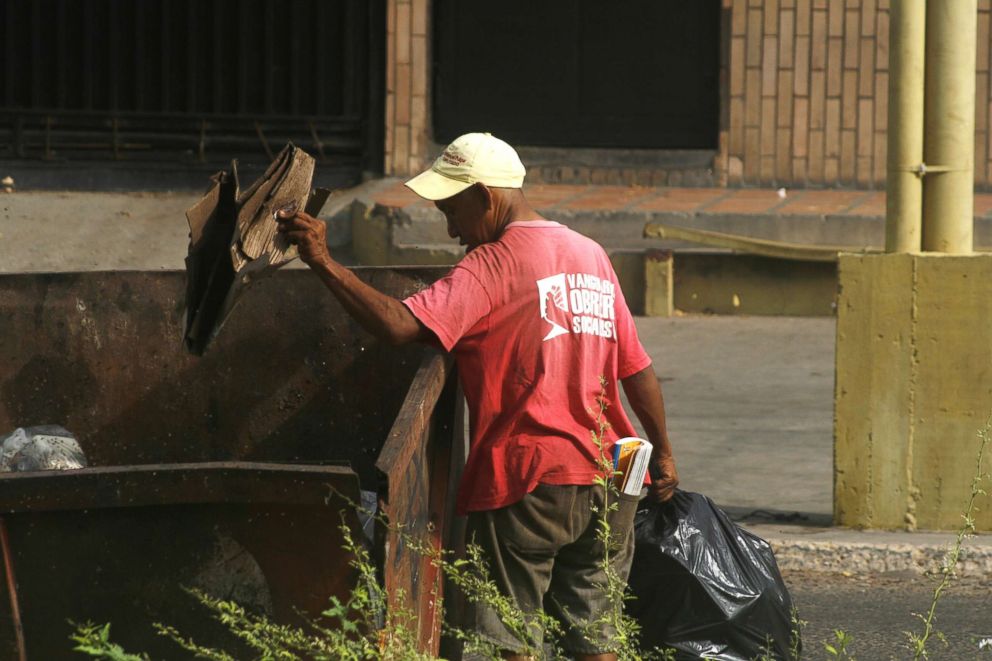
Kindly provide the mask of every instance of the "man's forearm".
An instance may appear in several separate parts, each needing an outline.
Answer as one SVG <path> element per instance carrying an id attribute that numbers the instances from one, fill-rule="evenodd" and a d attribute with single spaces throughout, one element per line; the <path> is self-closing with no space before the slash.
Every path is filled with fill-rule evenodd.
<path id="1" fill-rule="evenodd" d="M 644 370 L 625 379 L 622 382 L 630 404 L 645 430 L 646 435 L 653 446 L 651 461 L 651 475 L 652 481 L 650 489 L 651 497 L 663 503 L 672 497 L 679 483 L 679 479 L 668 437 L 664 403 L 660 387 L 652 366 L 648 366 Z"/>
<path id="2" fill-rule="evenodd" d="M 426 339 L 426 331 L 402 302 L 390 296 L 383 294 L 359 279 L 351 270 L 328 258 L 315 264 L 311 264 L 311 268 L 340 302 L 347 312 L 366 330 L 373 335 L 394 344 L 402 344 L 413 341 Z"/>
<path id="3" fill-rule="evenodd" d="M 621 381 L 632 409 L 644 428 L 647 436 L 654 448 L 654 458 L 671 456 L 672 451 L 668 436 L 664 402 L 662 392 L 652 366 L 649 366 L 643 370 Z"/>

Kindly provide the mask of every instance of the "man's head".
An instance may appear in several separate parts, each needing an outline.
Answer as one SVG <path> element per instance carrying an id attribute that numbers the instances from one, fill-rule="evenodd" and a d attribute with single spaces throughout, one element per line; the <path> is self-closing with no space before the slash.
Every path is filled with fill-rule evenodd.
<path id="1" fill-rule="evenodd" d="M 507 212 L 517 200 L 522 200 L 521 190 L 526 172 L 516 152 L 511 146 L 488 133 L 469 133 L 458 138 L 445 148 L 430 169 L 408 181 L 406 185 L 420 196 L 432 201 L 444 213 L 448 223 L 448 234 L 470 249 L 498 238 L 507 220 Z"/>

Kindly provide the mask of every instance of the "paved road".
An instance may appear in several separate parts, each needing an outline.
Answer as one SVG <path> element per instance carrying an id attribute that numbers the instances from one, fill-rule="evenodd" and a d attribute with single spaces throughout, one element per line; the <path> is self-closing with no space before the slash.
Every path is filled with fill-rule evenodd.
<path id="1" fill-rule="evenodd" d="M 755 510 L 812 515 L 811 519 L 826 524 L 832 511 L 832 446 L 835 319 L 829 318 L 685 316 L 670 318 L 638 318 L 637 325 L 643 344 L 651 355 L 665 395 L 671 437 L 684 489 L 705 493 L 734 514 Z"/>
<path id="2" fill-rule="evenodd" d="M 883 661 L 913 659 L 905 632 L 923 633 L 923 624 L 913 613 L 925 614 L 930 606 L 934 584 L 929 579 L 907 574 L 881 574 L 853 577 L 817 572 L 784 574 L 801 617 L 805 621 L 803 660 L 811 661 L 830 658 L 824 650 L 824 642 L 833 642 L 835 629 L 844 630 L 854 638 L 849 650 L 860 661 Z M 979 641 L 992 638 L 992 592 L 985 581 L 963 580 L 951 584 L 937 604 L 935 626 L 947 639 L 946 646 L 934 635 L 927 646 L 930 659 L 960 661 L 992 658 L 992 647 L 980 651 Z"/>

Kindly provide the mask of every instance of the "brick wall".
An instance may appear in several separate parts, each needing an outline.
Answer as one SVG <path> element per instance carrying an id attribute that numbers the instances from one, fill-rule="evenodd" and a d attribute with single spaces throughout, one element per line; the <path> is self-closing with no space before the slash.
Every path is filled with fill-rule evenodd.
<path id="1" fill-rule="evenodd" d="M 387 24 L 386 85 L 385 174 L 401 176 L 420 171 L 429 157 L 429 55 L 430 41 L 428 37 L 429 21 L 429 0 L 387 0 Z"/>
<path id="2" fill-rule="evenodd" d="M 556 163 L 535 163 L 534 176 L 547 182 L 673 185 L 781 185 L 795 187 L 854 186 L 873 189 L 884 185 L 886 160 L 889 0 L 724 0 L 720 148 L 711 168 L 666 167 L 663 163 L 588 167 L 567 157 Z M 387 0 L 387 29 L 385 173 L 401 177 L 422 170 L 437 150 L 430 135 L 430 0 Z M 992 188 L 992 80 L 990 70 L 990 23 L 992 0 L 978 0 L 975 181 L 982 189 Z M 576 157 L 590 150 L 576 150 Z"/>
<path id="3" fill-rule="evenodd" d="M 729 185 L 855 186 L 869 188 L 884 185 L 886 162 L 889 0 L 723 0 L 730 11 L 729 88 L 724 97 L 730 103 L 717 167 L 726 171 Z M 975 179 L 983 188 L 992 183 L 992 168 L 989 126 L 992 104 L 990 100 L 990 0 L 979 0 L 978 32 Z"/>

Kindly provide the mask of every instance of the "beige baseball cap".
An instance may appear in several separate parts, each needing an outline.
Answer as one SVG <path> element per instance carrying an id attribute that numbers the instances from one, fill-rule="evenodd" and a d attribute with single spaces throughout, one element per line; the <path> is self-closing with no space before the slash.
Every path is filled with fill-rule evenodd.
<path id="1" fill-rule="evenodd" d="M 448 145 L 429 169 L 406 182 L 406 186 L 422 197 L 432 201 L 445 199 L 454 196 L 477 182 L 493 187 L 512 188 L 522 188 L 526 171 L 516 152 L 510 145 L 488 133 L 470 133 L 461 136 Z"/>

